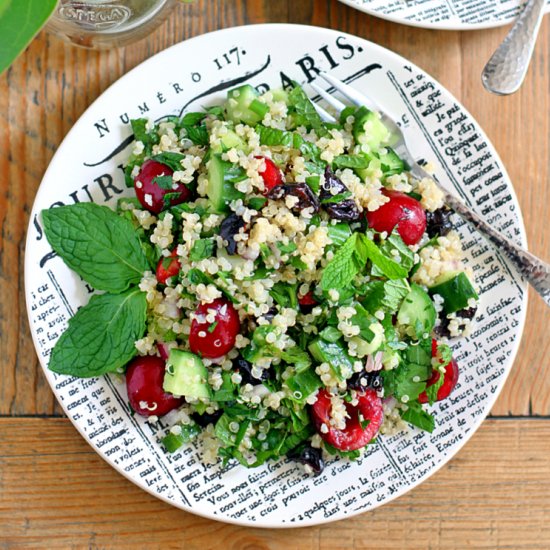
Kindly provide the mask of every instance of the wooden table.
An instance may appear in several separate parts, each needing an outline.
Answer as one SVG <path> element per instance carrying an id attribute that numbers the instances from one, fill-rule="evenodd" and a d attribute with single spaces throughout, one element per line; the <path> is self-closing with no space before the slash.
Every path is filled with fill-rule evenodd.
<path id="1" fill-rule="evenodd" d="M 0 81 L 0 163 L 2 178 L 0 199 L 0 548 L 116 547 L 143 548 L 163 547 L 208 548 L 465 548 L 550 548 L 550 348 L 548 334 L 550 311 L 536 294 L 531 293 L 526 327 L 514 368 L 489 420 L 451 462 L 420 487 L 376 511 L 326 526 L 286 531 L 250 529 L 213 522 L 172 508 L 132 485 L 101 460 L 63 416 L 43 376 L 30 337 L 25 306 L 23 282 L 24 242 L 29 212 L 44 171 L 65 134 L 91 102 L 117 78 L 148 57 L 174 43 L 205 32 L 236 25 L 269 22 L 291 22 L 326 26 L 353 33 L 396 51 L 428 71 L 462 101 L 487 132 L 506 165 L 521 203 L 531 251 L 550 260 L 550 231 L 548 227 L 550 124 L 550 19 L 544 20 L 531 68 L 522 89 L 512 97 L 494 97 L 483 90 L 479 74 L 486 60 L 505 34 L 505 29 L 458 33 L 409 28 L 366 16 L 332 0 L 198 0 L 194 5 L 180 6 L 168 22 L 148 38 L 128 48 L 101 53 L 78 50 L 42 33 Z"/>

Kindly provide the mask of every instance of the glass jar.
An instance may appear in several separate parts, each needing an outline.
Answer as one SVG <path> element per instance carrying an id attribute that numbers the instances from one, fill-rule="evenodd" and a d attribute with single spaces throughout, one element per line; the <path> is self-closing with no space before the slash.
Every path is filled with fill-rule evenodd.
<path id="1" fill-rule="evenodd" d="M 47 29 L 54 34 L 73 44 L 87 48 L 104 49 L 124 45 L 142 38 L 153 31 L 166 17 L 178 0 L 59 0 L 59 4 L 48 22 Z"/>

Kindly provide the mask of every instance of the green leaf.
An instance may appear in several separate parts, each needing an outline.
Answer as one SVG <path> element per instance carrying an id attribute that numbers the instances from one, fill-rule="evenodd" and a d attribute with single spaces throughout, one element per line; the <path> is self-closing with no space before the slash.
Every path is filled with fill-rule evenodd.
<path id="1" fill-rule="evenodd" d="M 322 382 L 320 378 L 313 369 L 308 368 L 286 379 L 285 382 L 289 389 L 292 393 L 290 399 L 299 403 L 303 403 L 309 395 L 322 386 Z"/>
<path id="2" fill-rule="evenodd" d="M 180 122 L 181 126 L 187 127 L 188 126 L 194 126 L 200 123 L 207 115 L 205 112 L 189 112 L 184 115 Z"/>
<path id="3" fill-rule="evenodd" d="M 209 134 L 207 129 L 205 125 L 199 126 L 186 126 L 185 129 L 187 134 L 187 138 L 192 141 L 196 145 L 200 145 L 204 146 L 209 145 Z"/>
<path id="4" fill-rule="evenodd" d="M 212 257 L 216 246 L 215 240 L 211 238 L 206 238 L 195 241 L 189 255 L 190 261 L 198 261 L 203 259 Z"/>
<path id="5" fill-rule="evenodd" d="M 180 161 L 186 157 L 183 154 L 171 152 L 163 152 L 152 157 L 152 160 L 159 162 L 167 166 L 174 171 L 182 170 L 182 167 Z"/>
<path id="6" fill-rule="evenodd" d="M 346 191 L 348 192 L 341 193 L 327 198 L 322 200 L 321 203 L 324 204 L 329 204 L 338 203 L 347 199 L 352 196 L 352 192 Z"/>
<path id="7" fill-rule="evenodd" d="M 399 279 L 407 277 L 407 270 L 402 266 L 385 256 L 374 242 L 370 240 L 368 236 L 363 234 L 358 234 L 359 236 L 357 242 L 357 251 L 361 260 L 366 261 L 368 259 L 389 279 Z"/>
<path id="8" fill-rule="evenodd" d="M 359 236 L 359 233 L 353 233 L 337 251 L 332 260 L 328 263 L 323 272 L 321 280 L 322 290 L 327 291 L 331 289 L 342 289 L 349 285 L 360 270 L 364 265 L 357 261 L 357 255 L 356 248 Z"/>
<path id="9" fill-rule="evenodd" d="M 414 254 L 410 248 L 405 244 L 397 232 L 393 232 L 387 239 L 383 240 L 380 246 L 380 250 L 387 258 L 391 259 L 395 258 L 394 254 L 396 254 L 399 259 L 399 264 L 408 271 L 414 266 Z M 379 276 L 383 273 L 376 266 L 371 273 L 375 276 Z"/>
<path id="10" fill-rule="evenodd" d="M 2 38 L 0 42 L 0 73 L 7 69 L 20 53 L 24 50 L 46 22 L 56 7 L 57 0 L 0 0 L 0 34 Z"/>
<path id="11" fill-rule="evenodd" d="M 340 155 L 334 158 L 332 165 L 334 169 L 342 169 L 346 168 L 355 169 L 365 169 L 369 167 L 371 160 L 367 156 L 363 155 Z"/>
<path id="12" fill-rule="evenodd" d="M 269 128 L 258 124 L 254 130 L 259 134 L 261 145 L 270 146 L 277 146 L 292 147 L 294 143 L 294 134 L 292 132 L 281 130 L 274 128 Z"/>
<path id="13" fill-rule="evenodd" d="M 408 409 L 402 412 L 401 415 L 402 419 L 417 427 L 430 433 L 432 433 L 435 427 L 435 421 L 433 416 L 423 409 L 421 405 L 417 402 L 408 404 Z"/>
<path id="14" fill-rule="evenodd" d="M 132 119 L 131 124 L 134 135 L 135 141 L 140 141 L 146 146 L 146 150 L 154 144 L 158 143 L 158 136 L 156 132 L 148 132 L 147 127 L 149 122 L 148 119 L 143 118 L 139 119 Z"/>
<path id="15" fill-rule="evenodd" d="M 153 178 L 152 183 L 157 183 L 158 187 L 164 190 L 172 190 L 172 187 L 174 183 L 173 179 L 171 175 L 165 175 L 161 176 L 157 176 Z"/>
<path id="16" fill-rule="evenodd" d="M 166 436 L 162 438 L 162 443 L 168 452 L 173 453 L 185 444 L 190 442 L 193 439 L 201 432 L 201 428 L 196 424 L 187 424 L 189 425 L 178 424 L 182 431 L 177 435 L 171 432 L 169 432 Z"/>
<path id="17" fill-rule="evenodd" d="M 317 130 L 318 135 L 325 135 L 327 132 L 324 127 L 323 122 L 310 99 L 301 87 L 295 83 L 295 87 L 289 92 L 289 103 L 295 110 L 298 116 L 297 125 L 303 124 L 305 126 Z"/>
<path id="18" fill-rule="evenodd" d="M 439 372 L 439 376 L 435 383 L 431 385 L 426 388 L 426 396 L 427 394 L 429 404 L 432 405 L 437 401 L 437 395 L 439 390 L 443 384 L 445 379 L 444 375 Z"/>
<path id="19" fill-rule="evenodd" d="M 94 295 L 88 304 L 79 309 L 75 315 L 69 320 L 68 327 L 57 342 L 52 352 L 48 368 L 54 372 L 83 378 L 94 377 L 123 368 L 136 354 L 134 342 L 142 337 L 146 328 L 146 297 L 144 293 L 135 288 L 121 294 L 110 294 Z"/>
<path id="20" fill-rule="evenodd" d="M 95 289 L 116 293 L 126 290 L 130 285 L 138 283 L 149 266 L 136 232 L 131 222 L 119 216 L 109 208 L 91 203 L 78 203 L 73 205 L 58 207 L 42 211 L 42 215 L 46 237 L 53 249 L 64 261 L 72 269 Z"/>

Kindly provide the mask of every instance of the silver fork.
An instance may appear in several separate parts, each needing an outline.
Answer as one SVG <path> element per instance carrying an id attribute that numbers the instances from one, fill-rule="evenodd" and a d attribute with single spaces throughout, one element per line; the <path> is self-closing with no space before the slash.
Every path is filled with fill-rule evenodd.
<path id="1" fill-rule="evenodd" d="M 459 199 L 444 188 L 439 186 L 444 195 L 445 203 L 456 213 L 472 225 L 492 243 L 500 251 L 504 252 L 519 273 L 542 297 L 546 304 L 550 306 L 550 265 L 544 262 L 494 229 L 476 213 Z M 391 133 L 394 140 L 391 147 L 410 167 L 410 173 L 416 178 L 435 178 L 419 165 L 410 153 L 405 137 L 401 129 L 392 118 L 376 105 L 374 101 L 360 93 L 355 89 L 326 73 L 319 75 L 356 106 L 364 106 L 381 114 L 381 120 Z M 310 84 L 324 100 L 339 113 L 347 106 L 341 102 L 318 85 Z M 318 105 L 314 104 L 319 115 L 327 122 L 337 122 L 334 117 Z"/>

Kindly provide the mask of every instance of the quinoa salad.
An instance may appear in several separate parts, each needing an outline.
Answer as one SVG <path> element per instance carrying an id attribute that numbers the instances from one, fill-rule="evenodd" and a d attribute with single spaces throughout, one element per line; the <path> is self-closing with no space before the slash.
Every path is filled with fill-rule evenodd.
<path id="1" fill-rule="evenodd" d="M 461 242 L 439 188 L 432 179 L 415 180 L 391 146 L 391 136 L 377 113 L 362 107 L 344 109 L 337 124 L 324 123 L 301 87 L 260 93 L 249 84 L 229 91 L 224 104 L 153 123 L 145 118 L 131 121 L 135 139 L 124 169 L 127 184 L 134 196 L 118 200 L 116 211 L 90 202 L 43 210 L 44 231 L 52 248 L 96 293 L 73 317 L 52 351 L 48 368 L 57 373 L 88 378 L 110 373 L 125 380 L 131 412 L 169 427 L 158 441 L 170 453 L 197 439 L 204 463 L 237 461 L 247 468 L 284 457 L 303 463 L 310 473 L 319 474 L 330 455 L 357 460 L 378 437 L 416 428 L 432 432 L 436 425 L 431 406 L 450 395 L 459 378 L 459 367 L 452 356 L 452 339 L 468 334 L 479 300 L 471 271 L 463 263 Z"/>

